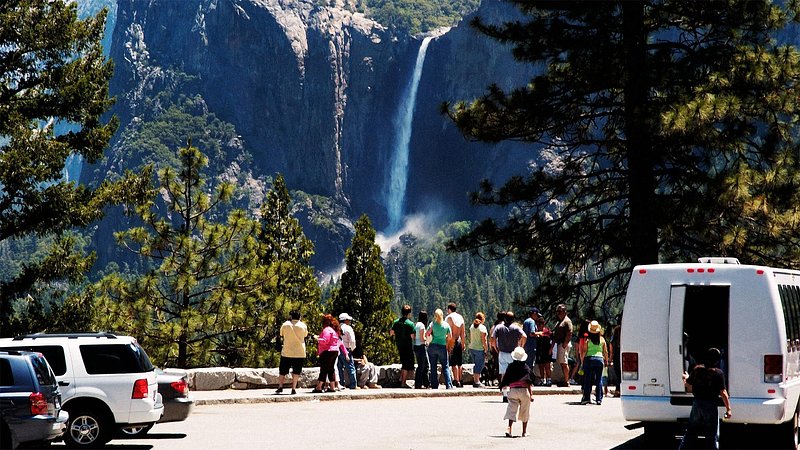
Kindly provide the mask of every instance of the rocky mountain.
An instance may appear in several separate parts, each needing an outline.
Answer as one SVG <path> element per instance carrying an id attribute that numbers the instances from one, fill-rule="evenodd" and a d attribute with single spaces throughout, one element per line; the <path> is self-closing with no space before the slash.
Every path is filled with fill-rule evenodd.
<path id="1" fill-rule="evenodd" d="M 217 171 L 237 170 L 235 175 L 256 186 L 267 177 L 282 172 L 289 187 L 308 194 L 301 208 L 306 227 L 321 227 L 311 214 L 320 209 L 311 199 L 319 197 L 335 204 L 322 209 L 339 211 L 343 217 L 331 218 L 322 229 L 306 229 L 317 245 L 318 265 L 331 266 L 349 242 L 347 221 L 367 212 L 378 229 L 389 228 L 391 218 L 386 209 L 391 197 L 400 195 L 401 214 L 435 214 L 442 220 L 474 217 L 477 212 L 468 205 L 467 195 L 484 177 L 502 179 L 525 170 L 529 149 L 506 144 L 494 146 L 467 142 L 439 111 L 441 102 L 475 98 L 492 82 L 504 87 L 523 85 L 530 76 L 530 68 L 513 62 L 509 50 L 472 30 L 466 17 L 460 26 L 429 36 L 422 55 L 423 39 L 397 32 L 369 19 L 341 2 L 332 5 L 314 0 L 117 0 L 110 54 L 116 68 L 111 88 L 118 100 L 112 112 L 121 119 L 121 130 L 103 164 L 83 170 L 83 180 L 90 182 L 157 157 L 142 154 L 151 150 L 129 145 L 134 136 L 179 103 L 210 122 L 228 124 L 235 132 L 210 136 L 218 141 Z M 485 0 L 476 14 L 498 23 L 518 14 L 507 1 Z M 415 108 L 404 112 L 402 106 L 411 92 L 416 68 Z M 399 194 L 389 188 L 393 171 L 404 177 Z M 408 124 L 407 138 L 398 140 L 400 121 Z M 99 233 L 97 239 L 110 239 L 110 233 Z M 253 196 L 264 194 L 255 188 Z"/>

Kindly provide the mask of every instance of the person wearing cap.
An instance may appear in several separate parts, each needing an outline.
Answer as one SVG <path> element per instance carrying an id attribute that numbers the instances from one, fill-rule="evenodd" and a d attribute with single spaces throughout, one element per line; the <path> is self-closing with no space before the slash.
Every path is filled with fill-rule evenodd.
<path id="1" fill-rule="evenodd" d="M 608 364 L 608 351 L 606 341 L 601 335 L 602 329 L 600 324 L 595 320 L 589 322 L 588 331 L 588 338 L 583 345 L 584 363 L 583 361 L 584 376 L 582 390 L 583 394 L 581 404 L 584 405 L 590 403 L 592 387 L 596 385 L 596 404 L 600 405 L 603 399 L 602 380 L 602 373 L 604 366 Z"/>
<path id="2" fill-rule="evenodd" d="M 353 318 L 348 313 L 344 312 L 339 315 L 341 335 L 343 344 L 347 350 L 347 354 L 340 353 L 338 357 L 338 367 L 339 379 L 342 385 L 346 385 L 350 390 L 358 388 L 356 377 L 355 363 L 353 355 L 353 351 L 356 347 L 356 339 L 354 331 L 351 325 Z"/>
<path id="3" fill-rule="evenodd" d="M 522 437 L 528 436 L 527 431 L 527 426 L 530 415 L 530 405 L 533 400 L 532 383 L 531 372 L 530 368 L 526 363 L 528 356 L 523 347 L 518 346 L 511 353 L 512 362 L 508 366 L 503 376 L 499 386 L 501 390 L 508 386 L 508 404 L 504 418 L 508 421 L 508 426 L 505 434 L 508 438 L 513 437 L 512 432 L 512 425 L 517 420 L 522 422 Z"/>
<path id="4" fill-rule="evenodd" d="M 537 339 L 537 334 L 538 328 L 536 324 L 536 321 L 540 315 L 538 308 L 534 307 L 529 310 L 529 316 L 523 323 L 523 330 L 526 336 L 525 350 L 528 355 L 528 359 L 526 362 L 529 368 L 533 369 L 533 365 L 536 357 Z"/>

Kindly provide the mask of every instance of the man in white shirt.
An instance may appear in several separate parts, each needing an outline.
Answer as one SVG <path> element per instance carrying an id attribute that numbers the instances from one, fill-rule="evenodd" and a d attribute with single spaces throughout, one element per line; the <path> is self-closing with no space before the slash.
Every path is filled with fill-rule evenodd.
<path id="1" fill-rule="evenodd" d="M 300 321 L 300 314 L 297 310 L 290 313 L 290 319 L 283 323 L 280 330 L 280 335 L 283 341 L 279 367 L 278 388 L 275 393 L 278 394 L 282 393 L 285 376 L 289 373 L 290 367 L 292 372 L 292 384 L 291 395 L 296 394 L 296 388 L 306 357 L 305 337 L 308 333 L 306 324 Z"/>
<path id="2" fill-rule="evenodd" d="M 462 378 L 463 353 L 465 348 L 466 339 L 465 326 L 465 321 L 462 315 L 456 312 L 457 307 L 455 303 L 451 302 L 447 307 L 449 313 L 444 320 L 449 324 L 452 331 L 452 335 L 454 343 L 449 360 L 449 364 L 452 369 L 453 377 L 453 385 L 457 387 L 463 387 Z"/>
<path id="3" fill-rule="evenodd" d="M 346 380 L 348 389 L 358 389 L 357 383 L 353 351 L 356 347 L 356 339 L 354 331 L 351 325 L 352 317 L 347 313 L 341 313 L 339 317 L 342 341 L 345 347 L 348 351 L 348 357 L 341 353 L 339 355 L 338 362 L 339 380 L 343 386 Z M 345 379 L 345 373 L 349 378 Z"/>

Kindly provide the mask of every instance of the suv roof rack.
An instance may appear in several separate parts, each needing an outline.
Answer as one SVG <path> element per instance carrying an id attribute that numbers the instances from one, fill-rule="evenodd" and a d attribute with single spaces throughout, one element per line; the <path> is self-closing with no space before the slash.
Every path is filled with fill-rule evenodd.
<path id="1" fill-rule="evenodd" d="M 21 335 L 14 337 L 13 340 L 48 338 L 65 338 L 76 339 L 80 337 L 87 337 L 102 338 L 117 339 L 117 334 L 110 332 L 73 332 L 69 333 L 36 333 Z"/>

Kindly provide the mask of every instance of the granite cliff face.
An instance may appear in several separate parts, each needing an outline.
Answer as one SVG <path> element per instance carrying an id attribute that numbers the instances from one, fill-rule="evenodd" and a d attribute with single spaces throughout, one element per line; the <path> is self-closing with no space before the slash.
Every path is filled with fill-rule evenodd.
<path id="1" fill-rule="evenodd" d="M 203 107 L 234 126 L 241 138 L 232 147 L 241 147 L 252 156 L 252 167 L 247 168 L 255 178 L 282 172 L 290 188 L 332 198 L 353 217 L 367 212 L 379 230 L 386 225 L 385 190 L 395 134 L 397 109 L 411 76 L 421 39 L 396 33 L 341 4 L 326 7 L 313 0 L 118 0 L 111 56 L 117 65 L 111 88 L 118 101 L 113 112 L 120 117 L 123 130 L 136 126 L 141 117 L 152 113 L 159 90 L 179 86 L 177 73 L 190 78 L 193 91 L 202 95 Z M 524 171 L 525 155 L 518 149 L 468 143 L 439 111 L 440 102 L 475 98 L 492 82 L 508 87 L 526 83 L 530 70 L 511 61 L 510 52 L 466 26 L 460 25 L 431 40 L 420 81 L 410 143 L 406 213 L 428 213 L 435 209 L 449 219 L 476 213 L 468 206 L 467 195 L 483 177 L 505 177 L 510 173 Z M 485 0 L 477 14 L 498 21 L 515 15 L 513 8 L 501 0 Z M 103 171 L 125 166 L 118 140 Z"/>

